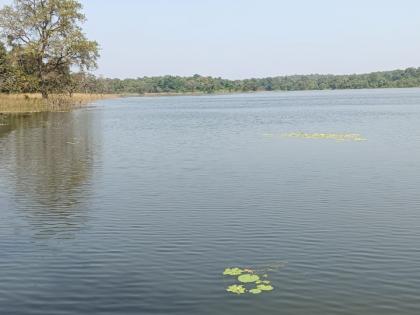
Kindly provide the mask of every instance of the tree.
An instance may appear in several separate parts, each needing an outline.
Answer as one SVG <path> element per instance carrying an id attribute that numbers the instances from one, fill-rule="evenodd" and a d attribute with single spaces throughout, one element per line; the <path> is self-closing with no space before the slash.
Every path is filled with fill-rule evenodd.
<path id="1" fill-rule="evenodd" d="M 8 47 L 16 52 L 13 56 L 16 63 L 18 59 L 33 60 L 32 69 L 34 78 L 43 97 L 47 98 L 50 92 L 62 89 L 62 83 L 70 80 L 71 69 L 77 68 L 81 71 L 96 68 L 96 61 L 99 56 L 97 42 L 88 40 L 82 31 L 81 24 L 87 19 L 81 12 L 82 6 L 77 0 L 14 0 L 13 4 L 0 10 L 0 28 L 2 37 L 7 40 Z"/>
<path id="2" fill-rule="evenodd" d="M 0 42 L 0 92 L 8 91 L 7 86 L 7 78 L 9 74 L 10 68 L 9 70 L 8 55 L 6 49 L 3 43 Z"/>

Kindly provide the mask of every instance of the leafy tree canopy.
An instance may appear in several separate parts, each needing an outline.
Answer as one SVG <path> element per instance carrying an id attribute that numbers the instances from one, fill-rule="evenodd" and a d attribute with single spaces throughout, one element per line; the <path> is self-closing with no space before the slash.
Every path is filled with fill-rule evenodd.
<path id="1" fill-rule="evenodd" d="M 1 36 L 10 50 L 11 62 L 23 76 L 32 77 L 29 79 L 46 98 L 50 92 L 62 89 L 62 85 L 70 80 L 70 70 L 75 67 L 82 71 L 90 70 L 96 67 L 96 61 L 99 56 L 98 45 L 95 41 L 89 41 L 82 31 L 81 25 L 85 20 L 85 16 L 81 13 L 82 7 L 78 1 L 72 0 L 14 0 L 12 5 L 6 6 L 0 10 L 0 26 Z"/>

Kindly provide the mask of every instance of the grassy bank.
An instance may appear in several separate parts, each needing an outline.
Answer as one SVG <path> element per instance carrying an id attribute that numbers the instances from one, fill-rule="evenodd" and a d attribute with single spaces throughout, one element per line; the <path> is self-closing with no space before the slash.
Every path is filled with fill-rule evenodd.
<path id="1" fill-rule="evenodd" d="M 83 106 L 97 100 L 109 98 L 115 98 L 119 96 L 116 94 L 75 94 L 71 97 L 67 95 L 51 95 L 48 100 L 42 99 L 41 94 L 0 94 L 0 113 L 6 114 L 7 113 L 32 113 L 41 112 L 64 111 L 68 111 L 75 108 Z"/>

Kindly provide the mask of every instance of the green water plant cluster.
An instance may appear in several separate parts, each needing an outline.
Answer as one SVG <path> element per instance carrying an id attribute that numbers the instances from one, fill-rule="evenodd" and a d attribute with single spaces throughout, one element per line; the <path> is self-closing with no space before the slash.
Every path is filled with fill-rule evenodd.
<path id="1" fill-rule="evenodd" d="M 364 141 L 368 140 L 361 135 L 362 134 L 354 133 L 313 133 L 295 132 L 291 132 L 293 133 L 284 134 L 283 136 L 292 138 L 313 139 L 319 139 L 334 140 L 339 142 L 344 141 Z"/>
<path id="2" fill-rule="evenodd" d="M 237 283 L 229 285 L 226 291 L 230 293 L 239 295 L 244 294 L 260 294 L 266 292 L 272 291 L 274 289 L 269 280 L 267 274 L 259 274 L 255 271 L 251 269 L 243 269 L 236 267 L 234 268 L 228 268 L 222 273 L 226 277 L 234 277 Z"/>
<path id="3" fill-rule="evenodd" d="M 268 133 L 264 133 L 263 136 L 267 138 L 272 138 L 276 137 L 285 138 L 295 138 L 306 139 L 327 140 L 335 140 L 336 142 L 353 141 L 359 142 L 360 141 L 368 141 L 361 134 L 355 133 L 314 133 L 294 132 L 289 133 L 279 134 Z"/>

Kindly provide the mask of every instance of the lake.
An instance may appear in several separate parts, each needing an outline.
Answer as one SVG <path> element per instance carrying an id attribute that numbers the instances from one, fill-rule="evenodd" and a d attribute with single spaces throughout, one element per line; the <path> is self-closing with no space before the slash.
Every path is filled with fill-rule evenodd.
<path id="1" fill-rule="evenodd" d="M 68 113 L 52 113 L 3 119 L 0 129 L 0 314 L 76 315 L 81 314 L 273 314 L 419 315 L 420 306 L 420 89 L 389 89 L 384 90 L 281 92 L 227 95 L 127 98 L 100 101 L 92 106 Z M 234 295 L 225 290 L 238 280 L 221 274 L 230 266 L 266 272 L 274 290 L 260 294 Z M 362 142 L 333 135 L 359 134 Z"/>

